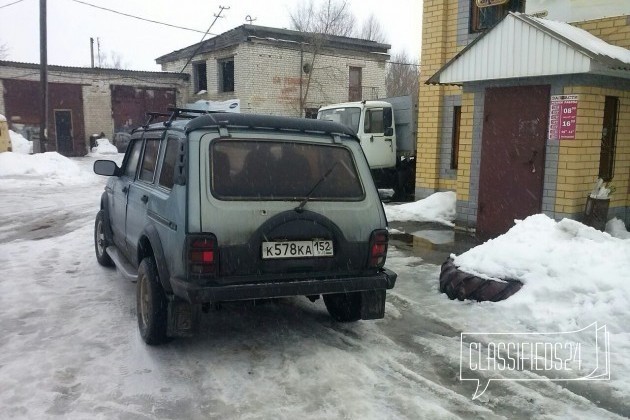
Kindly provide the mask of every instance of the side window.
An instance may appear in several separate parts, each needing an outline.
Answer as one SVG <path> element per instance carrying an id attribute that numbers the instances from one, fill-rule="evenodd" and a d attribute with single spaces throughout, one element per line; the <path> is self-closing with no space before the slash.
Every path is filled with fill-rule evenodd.
<path id="1" fill-rule="evenodd" d="M 154 179 L 154 175 L 157 164 L 157 160 L 159 148 L 160 140 L 158 139 L 147 139 L 146 142 L 141 168 L 139 179 L 147 182 L 152 183 Z"/>
<path id="2" fill-rule="evenodd" d="M 219 77 L 219 84 L 218 88 L 219 92 L 234 92 L 235 81 L 234 72 L 234 57 L 229 58 L 218 61 Z"/>
<path id="3" fill-rule="evenodd" d="M 173 137 L 169 137 L 167 141 L 164 159 L 163 161 L 159 178 L 159 185 L 172 190 L 174 183 L 174 170 L 178 153 L 178 142 L 177 138 Z"/>
<path id="4" fill-rule="evenodd" d="M 193 63 L 193 76 L 195 89 L 195 93 L 205 90 L 207 90 L 207 66 L 205 61 L 201 62 Z"/>
<path id="5" fill-rule="evenodd" d="M 124 175 L 131 178 L 134 178 L 136 173 L 142 145 L 142 140 L 134 140 L 132 144 L 128 149 L 129 153 L 126 163 L 124 171 Z"/>
<path id="6" fill-rule="evenodd" d="M 366 111 L 365 115 L 364 128 L 364 133 L 384 133 L 383 113 L 383 109 L 370 109 Z"/>

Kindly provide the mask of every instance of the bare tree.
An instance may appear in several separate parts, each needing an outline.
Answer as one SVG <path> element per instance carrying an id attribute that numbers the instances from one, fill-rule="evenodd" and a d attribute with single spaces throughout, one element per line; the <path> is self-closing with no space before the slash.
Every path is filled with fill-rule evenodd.
<path id="1" fill-rule="evenodd" d="M 374 41 L 380 43 L 386 43 L 387 40 L 382 27 L 380 23 L 374 14 L 370 14 L 366 20 L 363 23 L 359 32 L 358 36 L 359 38 Z"/>
<path id="2" fill-rule="evenodd" d="M 114 51 L 99 51 L 96 63 L 95 63 L 97 67 L 106 68 L 120 69 L 124 69 L 128 66 L 124 61 L 122 55 Z"/>
<path id="3" fill-rule="evenodd" d="M 386 77 L 386 92 L 388 97 L 395 96 L 399 96 L 412 95 L 414 103 L 417 103 L 419 86 L 419 68 L 417 60 L 410 59 L 405 52 L 400 52 L 393 55 L 388 65 Z"/>
<path id="4" fill-rule="evenodd" d="M 302 32 L 325 35 L 351 36 L 353 32 L 355 23 L 355 19 L 350 10 L 350 6 L 348 0 L 327 0 L 318 6 L 315 5 L 314 0 L 309 0 L 301 3 L 293 10 L 289 14 L 292 29 Z"/>
<path id="5" fill-rule="evenodd" d="M 8 55 L 9 50 L 8 46 L 6 44 L 2 43 L 1 45 L 0 43 L 0 60 L 4 60 L 7 59 L 9 54 Z"/>
<path id="6" fill-rule="evenodd" d="M 351 14 L 349 0 L 327 0 L 316 5 L 313 0 L 308 0 L 299 4 L 289 15 L 292 29 L 306 33 L 306 41 L 301 47 L 304 54 L 303 70 L 299 101 L 299 116 L 303 115 L 307 104 L 309 93 L 315 78 L 315 74 L 326 71 L 323 67 L 317 68 L 317 59 L 329 36 L 352 36 L 356 18 Z"/>

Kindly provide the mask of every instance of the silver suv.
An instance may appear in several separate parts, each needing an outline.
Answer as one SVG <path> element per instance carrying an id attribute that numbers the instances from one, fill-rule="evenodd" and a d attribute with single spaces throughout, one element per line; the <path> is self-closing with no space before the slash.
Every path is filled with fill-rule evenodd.
<path id="1" fill-rule="evenodd" d="M 142 339 L 149 344 L 160 344 L 170 337 L 190 335 L 196 328 L 200 310 L 205 305 L 219 302 L 305 295 L 313 301 L 321 296 L 330 315 L 337 321 L 346 322 L 384 317 L 385 291 L 395 286 L 396 274 L 384 268 L 388 244 L 385 215 L 367 163 L 355 134 L 343 125 L 325 121 L 244 114 L 208 114 L 197 116 L 188 110 L 172 109 L 167 122 L 146 125 L 134 131 L 121 168 L 111 161 L 99 160 L 94 163 L 94 173 L 109 176 L 95 222 L 95 249 L 98 262 L 105 266 L 115 265 L 123 275 L 137 282 L 137 316 Z"/>

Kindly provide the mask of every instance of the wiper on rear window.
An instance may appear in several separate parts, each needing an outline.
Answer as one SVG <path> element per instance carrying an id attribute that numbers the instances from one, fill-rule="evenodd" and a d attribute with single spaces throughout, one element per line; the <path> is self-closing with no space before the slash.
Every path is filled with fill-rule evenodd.
<path id="1" fill-rule="evenodd" d="M 300 203 L 294 210 L 300 214 L 304 209 L 304 207 L 318 187 L 325 181 L 335 168 L 338 162 L 337 160 L 333 165 L 317 182 Z"/>

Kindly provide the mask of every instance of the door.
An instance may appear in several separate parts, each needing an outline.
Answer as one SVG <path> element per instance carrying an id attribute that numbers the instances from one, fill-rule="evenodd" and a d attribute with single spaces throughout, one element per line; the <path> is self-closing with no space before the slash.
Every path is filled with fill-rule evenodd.
<path id="1" fill-rule="evenodd" d="M 127 202 L 127 212 L 125 232 L 127 251 L 131 261 L 138 264 L 136 252 L 140 237 L 147 223 L 148 208 L 152 205 L 155 193 L 156 170 L 158 166 L 158 160 L 160 144 L 160 132 L 154 137 L 145 137 L 145 143 L 144 148 L 138 169 L 137 180 L 129 186 Z"/>
<path id="2" fill-rule="evenodd" d="M 362 100 L 362 68 L 358 67 L 349 67 L 349 102 Z"/>
<path id="3" fill-rule="evenodd" d="M 545 152 L 550 94 L 550 86 L 523 86 L 521 87 L 493 88 L 486 89 L 485 95 L 478 209 L 477 222 L 477 232 L 480 237 L 485 238 L 495 237 L 506 232 L 514 225 L 514 219 L 521 219 L 541 211 L 543 190 Z"/>
<path id="4" fill-rule="evenodd" d="M 387 107 L 371 108 L 364 108 L 363 123 L 363 129 L 360 135 L 361 146 L 363 149 L 371 169 L 388 168 L 393 168 L 396 164 L 396 151 L 394 139 L 392 109 Z"/>
<path id="5" fill-rule="evenodd" d="M 54 110 L 55 128 L 55 133 L 57 145 L 57 152 L 65 156 L 73 155 L 72 119 L 72 114 L 70 110 Z"/>
<path id="6" fill-rule="evenodd" d="M 125 232 L 127 208 L 127 199 L 130 186 L 135 180 L 138 164 L 141 153 L 143 143 L 141 138 L 132 140 L 122 165 L 122 175 L 116 178 L 113 183 L 111 191 L 107 191 L 110 195 L 109 206 L 113 238 L 115 245 L 124 253 L 126 253 L 126 247 Z"/>

